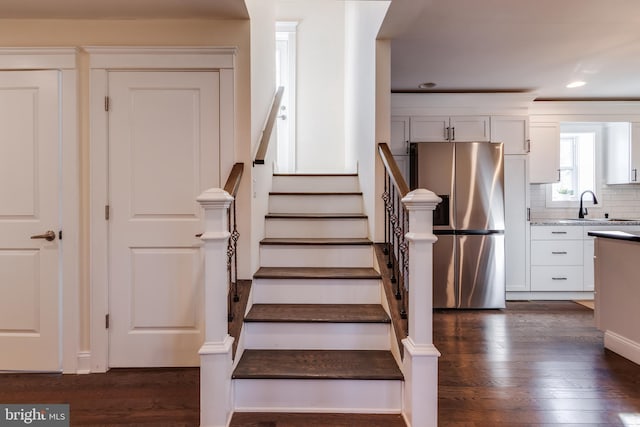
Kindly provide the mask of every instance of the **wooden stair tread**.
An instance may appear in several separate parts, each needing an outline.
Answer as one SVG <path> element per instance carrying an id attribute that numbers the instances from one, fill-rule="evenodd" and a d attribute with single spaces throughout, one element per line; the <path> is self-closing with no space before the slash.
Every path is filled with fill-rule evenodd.
<path id="1" fill-rule="evenodd" d="M 229 427 L 344 427 L 407 427 L 402 414 L 363 414 L 341 413 L 300 413 L 266 412 L 234 412 Z"/>
<path id="2" fill-rule="evenodd" d="M 366 238 L 264 238 L 260 243 L 263 245 L 372 245 L 373 243 L 370 239 Z"/>
<path id="3" fill-rule="evenodd" d="M 330 192 L 326 192 L 322 191 L 314 192 L 304 191 L 306 192 L 298 191 L 292 191 L 288 192 L 270 192 L 269 195 L 274 196 L 360 196 L 364 193 L 360 192 L 336 192 L 338 191 Z"/>
<path id="4" fill-rule="evenodd" d="M 382 276 L 373 268 L 340 267 L 260 267 L 254 275 L 254 279 L 258 278 L 269 279 L 378 279 Z"/>
<path id="5" fill-rule="evenodd" d="M 403 376 L 397 364 L 390 351 L 378 350 L 245 350 L 233 374 L 232 379 L 346 379 L 369 380 L 403 380 Z"/>
<path id="6" fill-rule="evenodd" d="M 273 176 L 288 177 L 356 177 L 359 175 L 356 173 L 274 173 Z"/>
<path id="7" fill-rule="evenodd" d="M 269 213 L 265 215 L 265 219 L 365 219 L 368 217 L 361 213 Z"/>
<path id="8" fill-rule="evenodd" d="M 254 304 L 245 318 L 245 322 L 286 322 L 309 323 L 390 323 L 390 318 L 380 304 Z"/>

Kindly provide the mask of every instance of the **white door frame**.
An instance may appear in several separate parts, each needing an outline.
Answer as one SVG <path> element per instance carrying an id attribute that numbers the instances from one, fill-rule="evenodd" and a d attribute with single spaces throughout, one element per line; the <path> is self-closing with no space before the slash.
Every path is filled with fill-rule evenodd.
<path id="1" fill-rule="evenodd" d="M 91 148 L 90 162 L 91 178 L 91 211 L 90 216 L 91 246 L 91 326 L 90 330 L 91 342 L 91 372 L 105 372 L 109 369 L 108 358 L 108 331 L 105 326 L 105 317 L 108 312 L 108 224 L 105 218 L 105 207 L 108 203 L 108 123 L 105 108 L 105 97 L 107 93 L 108 72 L 119 70 L 187 70 L 218 71 L 220 76 L 220 183 L 229 173 L 235 159 L 234 147 L 235 111 L 234 67 L 236 48 L 225 47 L 83 47 L 89 55 L 90 77 L 90 112 L 91 130 L 90 134 Z"/>
<path id="2" fill-rule="evenodd" d="M 61 353 L 62 369 L 64 373 L 75 373 L 82 369 L 83 353 L 80 348 L 80 300 L 79 277 L 80 265 L 79 248 L 80 180 L 78 130 L 76 48 L 0 48 L 0 70 L 24 71 L 31 70 L 56 70 L 60 72 L 60 98 L 61 117 L 60 130 L 61 150 L 59 159 L 61 176 L 60 191 L 60 229 L 63 233 L 63 238 L 60 243 L 61 259 L 60 271 L 62 287 L 59 291 L 61 320 L 60 325 Z"/>

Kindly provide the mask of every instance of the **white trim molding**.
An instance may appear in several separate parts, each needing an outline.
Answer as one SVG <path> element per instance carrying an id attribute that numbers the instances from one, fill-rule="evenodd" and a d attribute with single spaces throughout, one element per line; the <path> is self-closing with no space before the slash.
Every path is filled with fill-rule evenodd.
<path id="1" fill-rule="evenodd" d="M 60 120 L 61 166 L 60 172 L 61 176 L 60 192 L 61 206 L 61 219 L 60 228 L 63 232 L 64 238 L 61 242 L 62 248 L 62 280 L 60 342 L 62 351 L 61 368 L 64 373 L 76 373 L 78 368 L 77 355 L 80 349 L 80 323 L 79 254 L 80 174 L 79 156 L 77 86 L 77 49 L 64 47 L 46 48 L 39 47 L 29 48 L 4 48 L 0 49 L 0 70 L 24 71 L 33 70 L 59 70 L 60 101 L 61 111 Z"/>
<path id="2" fill-rule="evenodd" d="M 604 332 L 604 347 L 626 358 L 635 363 L 640 365 L 640 344 L 623 336 L 608 330 Z"/>
<path id="3" fill-rule="evenodd" d="M 218 71 L 220 78 L 220 176 L 228 176 L 235 160 L 235 57 L 237 49 L 232 47 L 107 47 L 83 46 L 82 50 L 88 53 L 90 70 L 90 178 L 91 198 L 90 203 L 91 263 L 91 327 L 90 331 L 91 343 L 91 372 L 104 372 L 108 370 L 108 331 L 105 327 L 105 317 L 108 312 L 108 225 L 104 218 L 105 207 L 108 203 L 108 121 L 107 114 L 104 110 L 104 99 L 107 94 L 108 72 L 120 70 L 172 71 L 177 70 L 200 71 Z"/>
<path id="4" fill-rule="evenodd" d="M 83 50 L 90 54 L 90 69 L 139 69 L 143 68 L 168 69 L 233 69 L 237 49 L 233 47 L 106 47 L 84 46 Z"/>

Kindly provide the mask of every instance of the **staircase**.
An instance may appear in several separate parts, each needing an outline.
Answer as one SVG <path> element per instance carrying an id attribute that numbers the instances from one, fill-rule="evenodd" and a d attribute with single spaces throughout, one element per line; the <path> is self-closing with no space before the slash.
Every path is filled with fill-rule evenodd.
<path id="1" fill-rule="evenodd" d="M 343 413 L 394 414 L 381 416 L 380 425 L 404 426 L 401 416 L 402 404 L 403 375 L 391 351 L 394 341 L 379 273 L 376 266 L 373 245 L 368 238 L 368 219 L 363 213 L 357 175 L 273 175 L 273 190 L 269 196 L 269 213 L 265 218 L 265 237 L 260 246 L 260 267 L 254 276 L 249 310 L 245 317 L 241 341 L 242 355 L 233 372 L 233 397 L 235 412 L 230 425 L 249 425 L 246 417 L 255 412 L 272 413 L 316 413 L 318 425 L 323 425 L 320 414 Z M 369 417 L 367 425 L 379 425 Z M 325 425 L 344 425 L 333 420 Z"/>

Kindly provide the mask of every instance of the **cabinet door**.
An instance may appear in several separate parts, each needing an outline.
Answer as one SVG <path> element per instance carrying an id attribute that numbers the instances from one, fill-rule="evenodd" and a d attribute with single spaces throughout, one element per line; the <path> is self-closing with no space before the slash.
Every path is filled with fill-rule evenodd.
<path id="1" fill-rule="evenodd" d="M 606 154 L 606 174 L 607 184 L 628 184 L 633 177 L 631 153 L 632 149 L 631 139 L 633 135 L 628 133 L 633 131 L 629 124 L 625 123 L 619 126 L 610 125 L 606 127 L 606 142 L 605 146 Z M 636 135 L 636 139 L 640 145 L 640 135 Z M 637 156 L 640 151 L 640 146 L 639 150 L 635 150 Z M 636 129 L 636 134 L 640 133 L 640 129 Z"/>
<path id="2" fill-rule="evenodd" d="M 443 116 L 422 116 L 418 117 L 411 117 L 410 124 L 410 142 L 426 142 L 447 141 L 448 139 L 449 117 Z"/>
<path id="3" fill-rule="evenodd" d="M 505 219 L 505 250 L 506 272 L 506 291 L 529 291 L 528 274 L 529 226 L 527 215 L 528 201 L 528 159 L 526 155 L 509 155 L 504 157 Z"/>
<path id="4" fill-rule="evenodd" d="M 529 155 L 530 183 L 554 183 L 559 181 L 559 153 L 560 131 L 559 123 L 556 122 L 552 123 L 530 123 L 530 151 Z"/>
<path id="5" fill-rule="evenodd" d="M 408 155 L 409 143 L 409 117 L 401 116 L 393 116 L 391 119 L 391 126 L 390 149 L 393 155 Z"/>
<path id="6" fill-rule="evenodd" d="M 450 124 L 451 130 L 450 135 L 450 139 L 456 141 L 463 141 L 467 142 L 471 141 L 475 141 L 479 142 L 484 141 L 490 141 L 490 120 L 488 116 L 457 116 L 450 118 Z"/>
<path id="7" fill-rule="evenodd" d="M 519 154 L 528 154 L 529 125 L 527 116 L 493 116 L 491 119 L 491 141 L 496 142 L 502 142 L 504 145 L 504 155 Z"/>
<path id="8" fill-rule="evenodd" d="M 631 130 L 631 159 L 630 182 L 635 183 L 640 183 L 640 123 L 632 123 Z"/>

